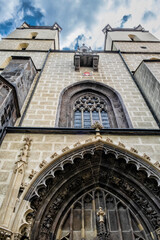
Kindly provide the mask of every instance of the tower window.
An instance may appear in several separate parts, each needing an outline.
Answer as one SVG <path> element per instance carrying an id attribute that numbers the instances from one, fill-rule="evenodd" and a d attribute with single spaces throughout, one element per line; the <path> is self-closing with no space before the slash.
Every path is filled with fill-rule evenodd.
<path id="1" fill-rule="evenodd" d="M 95 122 L 100 122 L 103 126 L 105 128 L 110 128 L 109 117 L 108 119 L 107 109 L 107 105 L 103 99 L 97 96 L 91 94 L 87 94 L 80 97 L 75 101 L 74 108 L 74 127 L 77 128 L 91 128 L 91 127 L 94 123 Z"/>
<path id="2" fill-rule="evenodd" d="M 29 44 L 27 43 L 21 43 L 19 44 L 17 49 L 20 50 L 26 50 Z"/>
<path id="3" fill-rule="evenodd" d="M 34 39 L 37 37 L 38 33 L 39 32 L 31 32 L 29 38 Z"/>
<path id="4" fill-rule="evenodd" d="M 127 36 L 129 37 L 131 41 L 140 41 L 140 40 L 136 35 L 130 34 Z"/>

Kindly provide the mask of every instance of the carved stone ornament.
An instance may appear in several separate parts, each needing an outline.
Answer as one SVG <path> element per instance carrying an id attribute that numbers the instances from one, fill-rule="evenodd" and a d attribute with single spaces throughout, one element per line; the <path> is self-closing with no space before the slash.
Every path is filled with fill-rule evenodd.
<path id="1" fill-rule="evenodd" d="M 24 138 L 23 142 L 24 141 L 25 142 L 21 150 L 21 152 L 19 156 L 18 155 L 19 159 L 16 163 L 16 167 L 15 171 L 16 171 L 22 167 L 20 166 L 26 165 L 28 161 L 29 153 L 32 140 L 33 139 L 28 138 Z"/>
<path id="2" fill-rule="evenodd" d="M 0 229 L 0 239 L 6 240 L 10 240 L 12 235 L 13 234 L 9 231 L 5 229 L 1 228 Z"/>
<path id="3" fill-rule="evenodd" d="M 99 207 L 99 211 L 97 212 L 97 216 L 99 216 L 99 220 L 98 218 L 97 220 L 98 229 L 97 240 L 109 240 L 110 238 L 109 232 L 107 231 L 104 217 L 105 216 L 105 212 L 103 211 L 101 207 Z"/>
<path id="4" fill-rule="evenodd" d="M 160 182 L 158 170 L 157 170 L 145 161 L 143 161 L 134 155 L 126 152 L 126 149 L 117 149 L 111 144 L 104 143 L 97 141 L 97 142 L 78 149 L 63 156 L 43 171 L 42 175 L 38 177 L 25 197 L 25 201 L 30 201 L 33 212 L 33 224 L 31 227 L 31 239 L 36 240 L 63 239 L 69 233 L 71 237 L 74 232 L 66 230 L 63 236 L 58 232 L 62 229 L 70 210 L 71 216 L 75 216 L 79 212 L 75 209 L 82 209 L 83 214 L 83 206 L 89 206 L 89 201 L 91 201 L 91 206 L 98 203 L 96 199 L 104 198 L 102 209 L 96 210 L 98 223 L 97 228 L 97 236 L 94 235 L 93 239 L 111 239 L 115 233 L 107 222 L 108 215 L 111 220 L 113 215 L 110 212 L 114 206 L 119 209 L 118 211 L 120 222 L 114 226 L 121 226 L 121 220 L 124 225 L 127 217 L 121 218 L 122 214 L 126 211 L 130 212 L 131 217 L 136 218 L 137 224 L 141 224 L 143 230 L 134 232 L 132 226 L 128 227 L 133 232 L 132 236 L 135 235 L 135 239 L 151 240 L 150 233 L 152 232 L 155 240 L 159 240 L 156 231 L 160 225 L 160 212 L 159 208 L 160 196 Z M 101 189 L 98 198 L 96 194 L 97 189 Z M 80 197 L 86 201 L 82 204 L 80 201 Z M 67 221 L 72 224 L 73 218 Z M 76 240 L 85 238 L 82 236 Z M 82 197 L 86 193 L 86 198 Z M 122 240 L 121 235 L 118 239 Z M 71 213 L 75 210 L 75 214 Z M 94 198 L 92 201 L 92 194 Z M 73 204 L 75 207 L 71 208 Z M 130 237 L 127 239 L 134 239 Z M 106 197 L 102 197 L 106 194 Z M 107 212 L 102 212 L 107 210 Z"/>
<path id="5" fill-rule="evenodd" d="M 82 47 L 78 48 L 74 56 L 74 59 L 75 71 L 79 71 L 80 69 L 80 67 L 93 67 L 93 71 L 98 71 L 99 55 L 95 54 L 89 46 L 89 48 L 84 45 L 86 44 L 83 44 Z"/>
<path id="6" fill-rule="evenodd" d="M 158 240 L 160 240 L 160 226 L 156 231 L 156 232 L 158 236 Z"/>
<path id="7" fill-rule="evenodd" d="M 95 122 L 94 123 L 91 127 L 95 129 L 96 131 L 100 131 L 103 127 L 102 124 L 101 124 L 97 121 Z"/>

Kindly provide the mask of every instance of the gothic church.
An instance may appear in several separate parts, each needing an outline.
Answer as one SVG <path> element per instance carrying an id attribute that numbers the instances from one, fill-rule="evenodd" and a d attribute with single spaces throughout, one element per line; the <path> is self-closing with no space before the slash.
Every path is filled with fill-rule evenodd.
<path id="1" fill-rule="evenodd" d="M 25 22 L 23 24 L 0 42 L 0 141 L 1 145 L 0 152 L 0 240 L 160 240 L 160 95 L 160 41 L 140 25 L 134 28 L 112 28 L 109 24 L 103 29 L 104 35 L 104 51 L 95 51 L 88 46 L 82 45 L 75 51 L 61 51 L 59 42 L 61 27 L 56 23 L 52 26 L 31 26 Z"/>

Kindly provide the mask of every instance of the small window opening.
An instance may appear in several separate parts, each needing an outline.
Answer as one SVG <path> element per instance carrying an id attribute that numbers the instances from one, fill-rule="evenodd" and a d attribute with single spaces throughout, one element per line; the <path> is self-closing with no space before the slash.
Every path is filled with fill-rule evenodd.
<path id="1" fill-rule="evenodd" d="M 142 49 L 147 49 L 147 47 L 145 46 L 141 46 Z"/>
<path id="2" fill-rule="evenodd" d="M 38 33 L 39 32 L 31 32 L 29 37 L 32 39 L 35 39 L 37 37 Z"/>
<path id="3" fill-rule="evenodd" d="M 140 41 L 140 40 L 136 35 L 130 34 L 127 36 L 129 37 L 131 41 Z"/>
<path id="4" fill-rule="evenodd" d="M 29 44 L 27 43 L 20 43 L 18 46 L 17 50 L 26 50 Z"/>

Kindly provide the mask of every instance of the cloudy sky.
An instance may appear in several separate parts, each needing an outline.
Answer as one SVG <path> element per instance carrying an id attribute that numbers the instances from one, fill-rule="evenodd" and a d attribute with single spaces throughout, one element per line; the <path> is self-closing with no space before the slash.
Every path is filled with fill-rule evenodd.
<path id="1" fill-rule="evenodd" d="M 4 37 L 18 27 L 25 21 L 31 25 L 52 25 L 55 21 L 62 27 L 61 38 L 61 49 L 75 49 L 76 45 L 84 43 L 94 49 L 103 49 L 104 37 L 102 30 L 108 23 L 113 27 L 134 27 L 140 24 L 147 30 L 148 30 L 160 39 L 160 0 L 0 0 L 0 38 Z"/>

